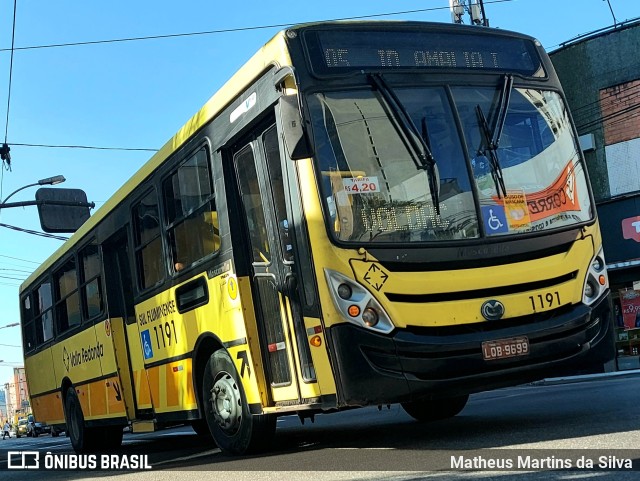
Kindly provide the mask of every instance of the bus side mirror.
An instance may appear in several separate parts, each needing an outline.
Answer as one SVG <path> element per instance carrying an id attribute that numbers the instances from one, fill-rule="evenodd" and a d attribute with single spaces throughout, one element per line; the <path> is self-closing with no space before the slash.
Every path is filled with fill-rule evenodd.
<path id="1" fill-rule="evenodd" d="M 90 208 L 94 207 L 94 203 L 88 203 L 86 193 L 79 189 L 49 188 L 40 188 L 36 193 L 36 198 L 41 227 L 44 232 L 53 233 L 72 233 L 78 230 L 90 216 Z"/>
<path id="2" fill-rule="evenodd" d="M 298 160 L 310 157 L 313 153 L 305 131 L 298 104 L 298 99 L 296 95 L 285 95 L 280 98 L 279 104 L 285 147 L 289 156 L 293 160 Z"/>

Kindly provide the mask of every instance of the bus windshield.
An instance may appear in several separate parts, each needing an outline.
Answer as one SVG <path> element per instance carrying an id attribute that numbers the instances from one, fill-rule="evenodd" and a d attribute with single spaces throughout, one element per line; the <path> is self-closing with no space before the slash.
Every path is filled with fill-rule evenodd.
<path id="1" fill-rule="evenodd" d="M 374 89 L 324 92 L 310 95 L 309 102 L 316 148 L 316 160 L 330 231 L 338 241 L 389 243 L 451 241 L 550 230 L 591 220 L 593 214 L 586 176 L 564 102 L 556 92 L 513 87 L 506 102 L 503 87 L 442 87 L 395 88 L 393 92 L 432 154 L 439 187 L 438 195 L 431 196 L 428 172 L 416 162 L 407 137 L 381 93 Z M 434 198 L 439 202 L 439 212 L 433 207 Z"/>

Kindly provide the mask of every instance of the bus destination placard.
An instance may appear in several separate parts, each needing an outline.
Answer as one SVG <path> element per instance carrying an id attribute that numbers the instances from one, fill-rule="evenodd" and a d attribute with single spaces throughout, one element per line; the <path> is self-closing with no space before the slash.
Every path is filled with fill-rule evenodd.
<path id="1" fill-rule="evenodd" d="M 533 42 L 525 39 L 506 36 L 499 37 L 470 33 L 457 33 L 434 31 L 414 31 L 340 30 L 315 30 L 306 32 L 305 40 L 314 72 L 320 76 L 344 73 L 360 70 L 378 70 L 405 68 L 409 69 L 466 69 L 480 71 L 506 71 L 517 72 L 527 76 L 541 76 L 542 69 L 541 62 Z"/>

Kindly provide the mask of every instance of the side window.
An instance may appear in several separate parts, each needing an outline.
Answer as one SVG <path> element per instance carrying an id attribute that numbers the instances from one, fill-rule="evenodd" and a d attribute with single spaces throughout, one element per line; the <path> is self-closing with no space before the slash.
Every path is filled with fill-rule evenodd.
<path id="1" fill-rule="evenodd" d="M 76 326 L 80 325 L 81 321 L 80 301 L 78 289 L 77 276 L 77 272 L 75 258 L 70 258 L 63 266 L 54 273 L 54 287 L 56 306 L 56 323 L 58 335 Z"/>
<path id="2" fill-rule="evenodd" d="M 220 248 L 220 242 L 218 218 L 216 209 L 207 149 L 203 147 L 187 160 L 168 178 L 163 183 L 163 195 L 166 212 L 167 231 L 173 266 L 177 272 L 215 252 Z"/>
<path id="3" fill-rule="evenodd" d="M 102 286 L 101 273 L 101 266 L 98 246 L 92 243 L 86 247 L 81 251 L 79 256 L 81 265 L 80 271 L 81 275 L 81 289 L 83 300 L 83 309 L 85 319 L 91 319 L 99 315 L 103 312 Z"/>
<path id="4" fill-rule="evenodd" d="M 23 331 L 23 343 L 25 352 L 29 352 L 36 348 L 36 335 L 34 319 L 34 307 L 31 298 L 31 294 L 29 294 L 22 299 L 21 308 L 21 315 Z"/>
<path id="5" fill-rule="evenodd" d="M 53 324 L 53 301 L 51 283 L 47 281 L 42 283 L 35 291 L 33 308 L 35 333 L 37 346 L 53 338 L 54 333 Z"/>
<path id="6" fill-rule="evenodd" d="M 155 285 L 164 279 L 164 259 L 160 234 L 160 226 L 158 200 L 155 190 L 148 193 L 134 208 L 135 242 L 135 253 L 139 287 L 145 289 Z"/>

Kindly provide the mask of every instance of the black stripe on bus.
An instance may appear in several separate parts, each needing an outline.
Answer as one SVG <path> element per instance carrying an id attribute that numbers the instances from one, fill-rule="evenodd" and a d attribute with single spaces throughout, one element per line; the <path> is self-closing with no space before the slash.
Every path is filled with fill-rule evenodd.
<path id="1" fill-rule="evenodd" d="M 555 278 L 520 284 L 516 284 L 505 286 L 500 286 L 475 290 L 459 291 L 428 294 L 411 294 L 387 293 L 386 297 L 393 302 L 419 303 L 455 301 L 474 299 L 490 298 L 547 288 L 551 288 L 563 283 L 576 279 L 578 271 L 574 271 Z"/>
<path id="2" fill-rule="evenodd" d="M 240 338 L 235 340 L 223 343 L 223 346 L 228 349 L 234 347 L 247 344 L 247 339 L 245 338 Z"/>
<path id="3" fill-rule="evenodd" d="M 173 362 L 181 361 L 182 360 L 189 359 L 192 357 L 193 351 L 191 351 L 182 355 L 181 355 L 168 358 L 144 365 L 145 369 L 149 369 L 163 365 Z"/>
<path id="4" fill-rule="evenodd" d="M 81 387 L 85 385 L 114 377 L 117 377 L 117 371 L 113 372 L 99 377 L 93 378 L 77 383 L 72 383 L 73 388 Z M 56 393 L 62 393 L 61 386 L 52 390 L 46 391 L 37 394 L 29 393 L 32 398 L 40 397 L 51 394 Z"/>
<path id="5" fill-rule="evenodd" d="M 157 367 L 171 362 L 175 362 L 190 358 L 192 357 L 193 351 L 177 356 L 161 360 L 151 363 L 145 364 L 146 369 Z M 245 338 L 241 338 L 227 342 L 223 342 L 223 346 L 228 349 L 234 347 L 247 344 L 247 340 L 245 336 Z"/>

